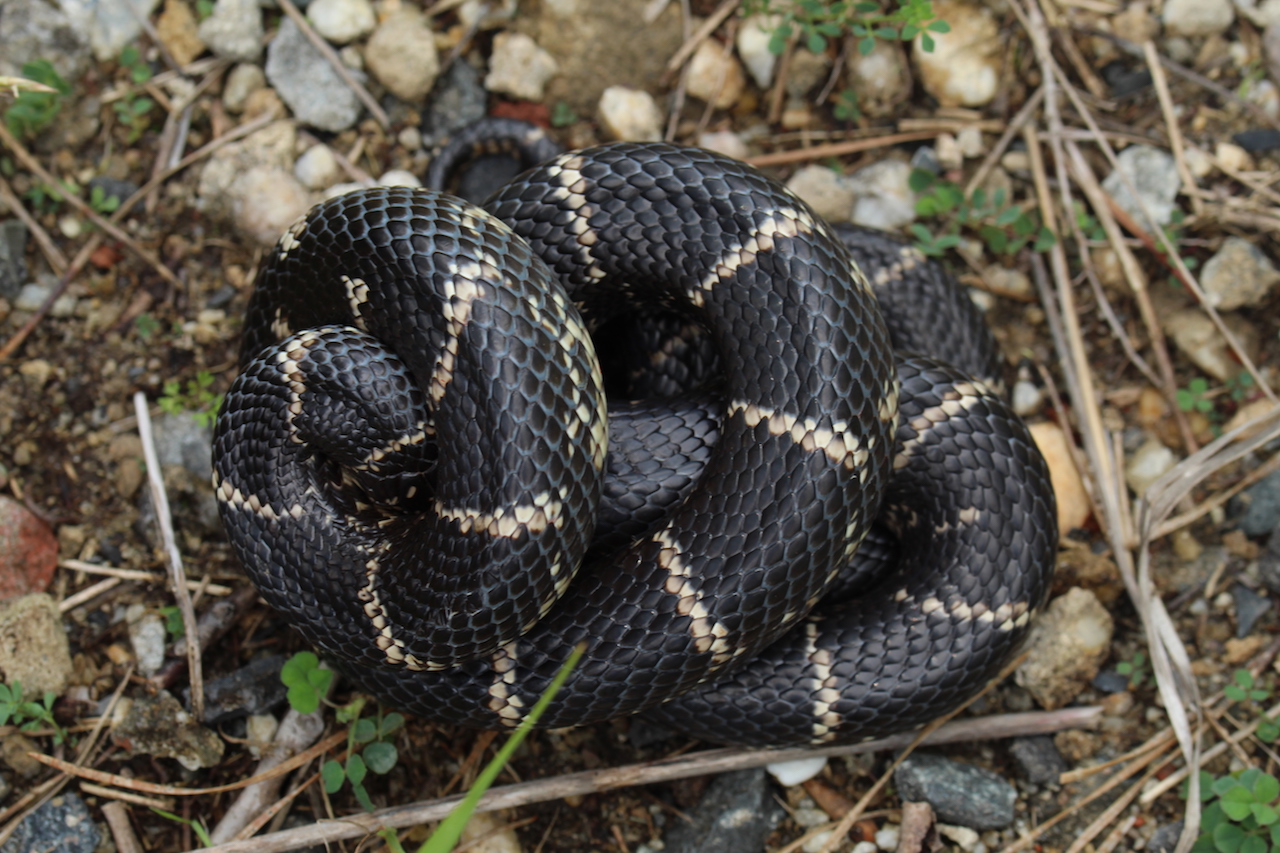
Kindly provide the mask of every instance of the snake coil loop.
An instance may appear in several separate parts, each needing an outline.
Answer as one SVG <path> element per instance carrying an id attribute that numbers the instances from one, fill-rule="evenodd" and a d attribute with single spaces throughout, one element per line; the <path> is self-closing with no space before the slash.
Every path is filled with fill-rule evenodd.
<path id="1" fill-rule="evenodd" d="M 1042 461 L 1020 422 L 983 382 L 934 362 L 895 359 L 890 341 L 903 342 L 901 311 L 885 326 L 875 302 L 889 284 L 927 281 L 932 270 L 915 251 L 869 232 L 850 238 L 850 250 L 869 267 L 869 280 L 836 234 L 795 197 L 748 166 L 704 151 L 661 144 L 614 144 L 561 155 L 510 182 L 482 210 L 429 190 L 369 189 L 323 203 L 284 236 L 260 275 L 246 321 L 244 370 L 229 394 L 215 433 L 215 484 L 232 544 L 267 600 L 357 681 L 396 706 L 435 719 L 488 727 L 516 725 L 574 646 L 585 642 L 587 653 L 542 722 L 551 726 L 582 724 L 644 710 L 707 740 L 753 744 L 849 740 L 921 723 L 963 700 L 1006 660 L 1045 594 L 1056 541 L 1052 494 Z M 666 399 L 608 403 L 592 338 L 638 317 L 673 313 L 699 325 L 720 372 L 715 381 Z M 881 520 L 902 542 L 897 573 L 868 580 L 855 555 L 882 506 Z M 814 607 L 842 573 L 856 575 L 859 599 Z M 974 323 L 953 293 L 931 300 L 944 326 Z M 959 338 L 986 341 L 980 328 Z"/>

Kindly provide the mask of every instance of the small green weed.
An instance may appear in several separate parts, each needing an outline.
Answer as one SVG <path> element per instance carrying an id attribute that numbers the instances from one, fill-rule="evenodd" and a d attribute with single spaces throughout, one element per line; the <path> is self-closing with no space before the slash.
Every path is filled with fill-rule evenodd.
<path id="1" fill-rule="evenodd" d="M 1272 853 L 1280 850 L 1280 814 L 1277 810 L 1277 801 L 1280 797 L 1280 780 L 1256 768 L 1250 768 L 1239 773 L 1215 779 L 1207 771 L 1200 771 L 1201 797 L 1207 804 L 1202 816 L 1201 835 L 1192 849 L 1192 853 Z M 1187 796 L 1187 785 L 1182 794 Z"/>
<path id="2" fill-rule="evenodd" d="M 1128 678 L 1128 689 L 1138 688 L 1148 681 L 1151 675 L 1149 664 L 1143 652 L 1137 650 L 1131 660 L 1118 662 L 1116 666 L 1116 672 Z"/>
<path id="3" fill-rule="evenodd" d="M 985 190 L 977 189 L 968 200 L 959 186 L 924 169 L 914 169 L 909 178 L 909 187 L 917 194 L 916 213 L 923 218 L 949 218 L 950 223 L 945 231 L 936 233 L 921 223 L 913 223 L 911 230 L 921 251 L 935 257 L 960 244 L 962 229 L 972 229 L 992 253 L 1010 256 L 1029 244 L 1034 251 L 1045 251 L 1055 243 L 1055 236 L 1035 218 L 1009 202 L 1005 190 L 999 189 L 989 195 Z"/>
<path id="4" fill-rule="evenodd" d="M 142 313 L 135 319 L 134 324 L 135 329 L 138 335 L 144 342 L 148 342 L 160 331 L 162 324 L 155 316 L 149 313 Z"/>
<path id="5" fill-rule="evenodd" d="M 776 0 L 749 0 L 743 4 L 743 16 L 758 14 L 778 15 L 782 20 L 770 34 L 769 51 L 781 55 L 791 37 L 796 36 L 812 53 L 821 53 L 827 49 L 829 39 L 838 39 L 848 35 L 857 39 L 859 50 L 864 56 L 874 50 L 876 39 L 910 41 L 920 34 L 923 50 L 933 51 L 935 44 L 931 35 L 950 32 L 949 25 L 935 16 L 930 0 L 899 0 L 898 8 L 886 14 L 876 2 L 833 2 L 821 0 L 797 0 L 787 3 Z"/>
<path id="6" fill-rule="evenodd" d="M 551 107 L 549 119 L 551 126 L 557 128 L 563 128 L 573 124 L 579 120 L 579 116 L 573 109 L 569 103 L 563 100 L 558 100 Z"/>
<path id="7" fill-rule="evenodd" d="M 179 414 L 186 410 L 192 412 L 198 424 L 209 426 L 214 422 L 224 395 L 214 393 L 210 390 L 215 378 L 209 371 L 200 371 L 194 380 L 188 380 L 184 392 L 181 380 L 169 380 L 164 383 L 163 394 L 158 401 L 160 408 L 169 414 Z"/>
<path id="8" fill-rule="evenodd" d="M 1208 415 L 1215 412 L 1215 407 L 1207 380 L 1202 377 L 1196 377 L 1188 382 L 1187 387 L 1176 390 L 1175 399 L 1180 410 L 1189 413 L 1195 411 Z"/>
<path id="9" fill-rule="evenodd" d="M 315 712 L 331 686 L 334 673 L 329 669 L 321 668 L 317 657 L 313 652 L 305 651 L 293 655 L 285 664 L 281 672 L 281 679 L 288 689 L 287 698 L 290 705 L 297 712 L 306 714 Z"/>
<path id="10" fill-rule="evenodd" d="M 1255 389 L 1255 381 L 1253 376 L 1247 369 L 1242 369 L 1236 374 L 1228 378 L 1226 385 L 1230 398 L 1237 403 L 1242 403 L 1252 397 Z"/>
<path id="11" fill-rule="evenodd" d="M 51 691 L 46 691 L 38 701 L 24 698 L 21 682 L 16 680 L 11 685 L 0 683 L 0 725 L 14 724 L 22 731 L 31 732 L 46 726 L 54 730 L 54 744 L 62 744 L 67 738 L 67 733 L 55 720 L 52 710 L 57 695 Z"/>
<path id="12" fill-rule="evenodd" d="M 109 214 L 115 212 L 119 207 L 121 203 L 121 199 L 115 195 L 107 196 L 101 185 L 96 185 L 91 188 L 89 203 L 92 209 L 101 214 Z"/>
<path id="13" fill-rule="evenodd" d="M 151 810 L 158 815 L 169 820 L 184 824 L 190 827 L 203 847 L 210 847 L 214 846 L 207 828 L 202 820 L 186 818 L 152 806 Z"/>
<path id="14" fill-rule="evenodd" d="M 131 143 L 136 142 L 149 126 L 148 115 L 156 105 L 153 100 L 134 91 L 130 91 L 123 97 L 115 101 L 112 106 L 121 124 L 128 128 L 127 142 Z M 120 56 L 120 65 L 128 70 L 130 79 L 135 85 L 142 85 L 151 79 L 152 73 L 150 68 L 143 59 L 137 48 L 132 45 L 124 48 Z"/>
<path id="15" fill-rule="evenodd" d="M 480 799 L 489 788 L 540 718 L 579 661 L 585 649 L 585 644 L 580 644 L 572 652 L 528 714 L 519 724 L 508 740 L 481 772 L 466 796 L 440 824 L 428 839 L 418 849 L 417 853 L 448 853 L 455 848 Z M 378 833 L 395 853 L 405 853 L 394 830 L 385 829 Z"/>
<path id="16" fill-rule="evenodd" d="M 1274 743 L 1280 736 L 1280 722 L 1266 714 L 1260 704 L 1271 700 L 1272 694 L 1271 688 L 1257 680 L 1248 669 L 1236 669 L 1233 674 L 1233 682 L 1223 688 L 1224 695 L 1233 702 L 1254 706 L 1258 717 L 1255 733 L 1258 739 L 1266 743 Z"/>
<path id="17" fill-rule="evenodd" d="M 347 758 L 345 764 L 332 758 L 322 765 L 321 773 L 327 793 L 337 793 L 345 782 L 349 783 L 353 793 L 364 809 L 373 812 L 374 806 L 363 784 L 369 772 L 381 775 L 388 773 L 398 761 L 398 752 L 389 738 L 404 725 L 404 717 L 398 713 L 383 714 L 380 706 L 375 720 L 361 716 L 367 700 L 363 697 L 358 697 L 347 705 L 337 708 L 336 717 L 339 723 L 348 725 Z"/>
<path id="18" fill-rule="evenodd" d="M 5 112 L 6 124 L 11 133 L 20 138 L 31 138 L 38 135 L 51 124 L 61 107 L 63 98 L 71 93 L 71 86 L 57 72 L 48 60 L 38 59 L 23 65 L 21 72 L 23 77 L 50 88 L 55 91 L 38 91 L 20 88 L 17 97 Z"/>

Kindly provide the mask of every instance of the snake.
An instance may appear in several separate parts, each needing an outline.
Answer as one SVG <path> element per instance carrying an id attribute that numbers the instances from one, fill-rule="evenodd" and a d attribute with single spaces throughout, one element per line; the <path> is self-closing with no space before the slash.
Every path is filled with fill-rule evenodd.
<path id="1" fill-rule="evenodd" d="M 575 647 L 584 653 L 539 722 L 548 727 L 578 726 L 639 713 L 707 742 L 761 746 L 854 741 L 921 725 L 972 697 L 1015 652 L 1047 595 L 1058 535 L 1048 470 L 1026 428 L 998 393 L 999 354 L 970 299 L 915 247 L 873 229 L 833 228 L 784 187 L 748 165 L 710 151 L 664 143 L 612 143 L 556 155 L 506 184 L 482 207 L 431 189 L 369 188 L 321 202 L 284 234 L 261 268 L 246 312 L 240 370 L 214 426 L 214 488 L 231 545 L 265 600 L 356 685 L 399 709 L 436 721 L 495 730 L 519 725 Z"/>

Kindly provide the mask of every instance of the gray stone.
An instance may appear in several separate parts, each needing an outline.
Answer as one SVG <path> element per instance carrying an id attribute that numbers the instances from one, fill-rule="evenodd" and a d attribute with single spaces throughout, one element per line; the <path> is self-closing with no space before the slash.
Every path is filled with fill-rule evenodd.
<path id="1" fill-rule="evenodd" d="M 1185 825 L 1181 820 L 1173 823 L 1162 825 L 1154 831 L 1145 848 L 1148 853 L 1174 853 L 1180 836 Z"/>
<path id="2" fill-rule="evenodd" d="M 676 821 L 664 837 L 665 853 L 703 853 L 707 851 L 751 851 L 763 849 L 765 840 L 785 814 L 773 795 L 764 768 L 722 774 L 713 781 L 696 808 L 690 812 L 688 821 Z"/>
<path id="3" fill-rule="evenodd" d="M 1280 278 L 1280 273 L 1266 255 L 1254 243 L 1239 237 L 1228 237 L 1217 253 L 1206 262 L 1201 272 L 1200 281 L 1209 302 L 1220 310 L 1229 310 L 1256 305 L 1266 298 Z"/>
<path id="4" fill-rule="evenodd" d="M 75 793 L 65 792 L 52 798 L 26 817 L 0 849 L 0 853 L 47 853 L 52 850 L 61 853 L 93 853 L 100 840 L 99 831 L 84 801 Z"/>
<path id="5" fill-rule="evenodd" d="M 291 19 L 284 19 L 268 50 L 265 70 L 267 78 L 298 121 L 321 130 L 339 133 L 355 124 L 362 110 L 359 99 L 316 48 L 308 41 Z M 358 79 L 362 73 L 353 69 L 349 72 Z"/>
<path id="6" fill-rule="evenodd" d="M 428 100 L 421 128 L 424 146 L 431 147 L 439 145 L 451 134 L 475 122 L 486 114 L 487 94 L 481 82 L 480 73 L 462 58 L 452 64 L 446 73 L 439 78 Z"/>
<path id="7" fill-rule="evenodd" d="M 0 75 L 18 76 L 24 64 L 39 59 L 48 60 L 61 77 L 69 81 L 78 78 L 87 61 L 85 40 L 64 13 L 56 6 L 43 0 L 6 0 L 0 14 L 0 43 L 4 49 L 0 53 Z"/>
<path id="8" fill-rule="evenodd" d="M 1232 588 L 1232 597 L 1236 612 L 1237 627 L 1236 632 L 1237 638 L 1243 638 L 1251 633 L 1254 626 L 1259 618 L 1271 608 L 1271 602 L 1269 598 L 1259 594 L 1243 584 L 1235 584 Z"/>
<path id="9" fill-rule="evenodd" d="M 1014 738 L 1009 745 L 1009 752 L 1016 762 L 1023 777 L 1033 784 L 1040 785 L 1057 785 L 1060 775 L 1068 769 L 1067 763 L 1057 748 L 1052 737 L 1046 736 Z"/>
<path id="10" fill-rule="evenodd" d="M 0 298 L 12 301 L 18 294 L 27 279 L 27 268 L 25 262 L 25 250 L 28 234 L 26 227 L 19 219 L 7 219 L 0 223 Z"/>
<path id="11" fill-rule="evenodd" d="M 256 0 L 217 0 L 212 13 L 199 25 L 198 36 L 215 54 L 222 58 L 239 62 L 254 62 L 261 54 L 264 31 L 261 12 Z"/>
<path id="12" fill-rule="evenodd" d="M 1236 518 L 1239 527 L 1247 536 L 1262 536 L 1275 530 L 1280 521 L 1280 472 L 1275 472 L 1258 482 L 1231 501 L 1228 506 L 1229 513 Z"/>
<path id="13" fill-rule="evenodd" d="M 154 424 L 156 451 L 162 466 L 179 465 L 191 472 L 195 477 L 211 481 L 212 475 L 211 449 L 212 439 L 212 427 L 198 422 L 193 414 L 185 412 L 180 414 L 167 414 L 157 419 Z"/>
<path id="14" fill-rule="evenodd" d="M 307 18 L 317 32 L 328 41 L 338 44 L 345 44 L 367 35 L 373 31 L 377 22 L 373 7 L 369 0 L 315 0 L 307 8 Z"/>
<path id="15" fill-rule="evenodd" d="M 147 20 L 158 4 L 159 0 L 60 0 L 61 7 L 71 24 L 85 41 L 89 43 L 96 58 L 101 61 L 116 60 L 124 48 L 137 41 L 143 30 L 143 21 Z"/>
<path id="16" fill-rule="evenodd" d="M 903 800 L 928 802 L 934 809 L 940 821 L 978 829 L 1001 829 L 1012 823 L 1017 792 L 1008 782 L 993 772 L 975 766 L 957 762 L 930 753 L 913 753 L 895 770 L 894 779 Z"/>
<path id="17" fill-rule="evenodd" d="M 1123 210 L 1145 229 L 1154 232 L 1171 221 L 1175 198 L 1181 183 L 1174 158 L 1164 150 L 1146 145 L 1133 145 L 1118 154 L 1119 167 L 1104 180 L 1103 187 Z M 1154 226 L 1141 211 L 1138 199 L 1155 220 Z M 1128 177 L 1137 194 L 1136 199 L 1123 177 Z"/>
<path id="18" fill-rule="evenodd" d="M 57 604 L 46 593 L 32 593 L 0 604 L 0 679 L 7 683 L 20 682 L 25 696 L 38 697 L 48 690 L 59 695 L 66 689 L 72 669 L 68 640 Z"/>

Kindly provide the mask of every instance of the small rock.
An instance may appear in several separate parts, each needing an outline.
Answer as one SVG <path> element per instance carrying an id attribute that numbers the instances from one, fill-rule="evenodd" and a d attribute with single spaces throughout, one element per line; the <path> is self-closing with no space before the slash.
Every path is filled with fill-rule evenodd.
<path id="1" fill-rule="evenodd" d="M 1039 412 L 1043 404 L 1044 398 L 1044 392 L 1042 388 L 1029 380 L 1020 380 L 1015 383 L 1011 396 L 1012 405 L 1016 414 L 1024 418 L 1031 416 Z"/>
<path id="2" fill-rule="evenodd" d="M 1059 530 L 1061 536 L 1065 536 L 1072 530 L 1082 527 L 1093 511 L 1080 474 L 1074 463 L 1067 440 L 1060 427 L 1050 422 L 1039 422 L 1028 427 L 1032 437 L 1047 463 L 1056 498 Z"/>
<path id="3" fill-rule="evenodd" d="M 10 218 L 0 222 L 0 298 L 11 301 L 15 299 L 26 281 L 28 273 L 25 261 L 25 252 L 28 236 L 28 231 L 20 219 Z"/>
<path id="4" fill-rule="evenodd" d="M 977 107 L 990 103 L 998 91 L 1004 51 L 999 25 L 989 9 L 961 0 L 935 0 L 933 7 L 935 16 L 950 23 L 950 33 L 929 33 L 935 44 L 934 51 L 924 51 L 919 34 L 915 40 L 912 58 L 919 72 L 922 85 L 944 107 L 964 106 Z"/>
<path id="5" fill-rule="evenodd" d="M 300 155 L 294 166 L 294 175 L 304 187 L 316 191 L 324 189 L 338 182 L 343 174 L 331 148 L 324 144 L 316 144 Z"/>
<path id="6" fill-rule="evenodd" d="M 825 757 L 799 759 L 791 761 L 774 763 L 765 766 L 769 773 L 784 787 L 791 787 L 800 784 L 813 778 L 825 768 L 828 762 Z"/>
<path id="7" fill-rule="evenodd" d="M 738 55 L 753 80 L 760 89 L 768 89 L 772 83 L 774 71 L 778 57 L 768 48 L 772 33 L 781 22 L 781 16 L 756 14 L 744 18 L 739 25 L 735 37 L 735 44 Z"/>
<path id="8" fill-rule="evenodd" d="M 1178 347 L 1204 372 L 1223 382 L 1240 373 L 1240 366 L 1233 356 L 1226 342 L 1210 319 L 1198 310 L 1189 309 L 1168 315 L 1165 328 L 1167 333 Z M 1241 316 L 1228 314 L 1222 317 L 1224 323 L 1247 353 L 1257 353 L 1258 334 L 1254 326 Z"/>
<path id="9" fill-rule="evenodd" d="M 198 37 L 220 58 L 238 62 L 255 62 L 261 53 L 264 30 L 261 13 L 257 0 L 217 0 L 210 16 L 199 24 Z"/>
<path id="10" fill-rule="evenodd" d="M 1103 187 L 1123 210 L 1140 225 L 1150 231 L 1155 231 L 1171 221 L 1175 197 L 1181 185 L 1174 158 L 1164 150 L 1146 145 L 1132 145 L 1118 155 L 1119 168 L 1104 180 Z M 1155 225 L 1151 224 L 1143 213 L 1123 177 L 1127 176 L 1137 192 L 1139 199 L 1155 220 Z"/>
<path id="11" fill-rule="evenodd" d="M 30 779 L 38 777 L 46 765 L 32 757 L 31 753 L 41 753 L 40 747 L 30 738 L 20 731 L 15 730 L 6 735 L 0 743 L 0 755 L 6 765 L 23 778 Z M 24 687 L 23 693 L 24 699 L 37 700 L 43 697 L 27 693 Z"/>
<path id="12" fill-rule="evenodd" d="M 956 136 L 957 141 L 964 157 L 972 159 L 985 155 L 986 149 L 980 128 L 970 126 L 961 129 Z"/>
<path id="13" fill-rule="evenodd" d="M 724 46 L 714 39 L 706 39 L 699 46 L 690 60 L 687 75 L 687 88 L 688 94 L 710 104 L 717 109 L 726 109 L 737 103 L 745 88 L 745 75 L 738 61 Z"/>
<path id="14" fill-rule="evenodd" d="M 845 79 L 846 87 L 857 93 L 859 109 L 868 116 L 876 117 L 888 115 L 911 94 L 912 81 L 905 54 L 901 46 L 895 42 L 877 39 L 875 46 L 869 54 L 864 54 L 859 50 L 853 50 L 847 60 Z"/>
<path id="15" fill-rule="evenodd" d="M 1148 853 L 1174 853 L 1184 826 L 1182 820 L 1172 823 L 1159 826 L 1152 834 L 1145 848 Z"/>
<path id="16" fill-rule="evenodd" d="M 745 160 L 750 154 L 747 144 L 739 135 L 730 131 L 715 131 L 701 134 L 697 141 L 698 146 L 708 150 L 714 151 L 739 160 Z"/>
<path id="17" fill-rule="evenodd" d="M 408 170 L 400 169 L 391 169 L 378 177 L 377 182 L 379 186 L 390 187 L 399 187 L 422 188 L 422 182 L 418 176 Z"/>
<path id="18" fill-rule="evenodd" d="M 164 664 L 167 635 L 164 621 L 159 614 L 140 603 L 134 603 L 127 608 L 125 617 L 128 627 L 128 632 L 139 673 L 145 677 L 149 677 L 159 671 Z"/>
<path id="19" fill-rule="evenodd" d="M 1280 131 L 1269 128 L 1248 130 L 1233 134 L 1232 138 L 1235 143 L 1246 151 L 1257 153 L 1268 152 L 1280 147 Z"/>
<path id="20" fill-rule="evenodd" d="M 345 44 L 363 37 L 373 32 L 377 24 L 373 7 L 369 0 L 313 0 L 307 6 L 306 17 L 318 33 L 327 40 L 336 44 Z"/>
<path id="21" fill-rule="evenodd" d="M 0 16 L 0 45 L 4 46 L 0 61 L 0 75 L 17 76 L 25 63 L 38 59 L 47 59 L 65 80 L 75 80 L 80 77 L 88 60 L 88 52 L 84 40 L 58 4 L 43 2 L 9 2 L 4 5 L 4 14 Z"/>
<path id="22" fill-rule="evenodd" d="M 99 831 L 84 801 L 76 793 L 64 792 L 47 801 L 22 820 L 13 833 L 0 848 L 0 853 L 46 853 L 51 850 L 60 853 L 93 853 L 100 841 Z"/>
<path id="23" fill-rule="evenodd" d="M 1243 147 L 1224 141 L 1216 144 L 1214 150 L 1214 157 L 1225 167 L 1237 172 L 1254 170 L 1255 165 L 1252 157 Z"/>
<path id="24" fill-rule="evenodd" d="M 290 171 L 269 165 L 252 168 L 240 177 L 235 186 L 234 219 L 237 229 L 263 247 L 273 246 L 283 232 L 312 206 L 313 198 Z"/>
<path id="25" fill-rule="evenodd" d="M 212 480 L 211 450 L 213 430 L 211 425 L 201 423 L 193 414 L 185 412 L 178 414 L 168 414 L 156 419 L 154 426 L 156 453 L 162 466 L 175 465 L 182 466 L 197 478 Z"/>
<path id="26" fill-rule="evenodd" d="M 421 128 L 424 147 L 434 147 L 440 145 L 450 134 L 477 121 L 486 114 L 487 96 L 478 71 L 465 61 L 454 61 L 443 76 L 439 77 L 428 100 Z"/>
<path id="27" fill-rule="evenodd" d="M 251 754 L 256 758 L 260 758 L 266 748 L 271 744 L 280 728 L 279 722 L 272 714 L 252 714 L 247 717 L 245 727 L 245 738 Z M 206 690 L 206 704 L 208 701 L 208 695 Z"/>
<path id="28" fill-rule="evenodd" d="M 786 187 L 811 206 L 819 216 L 828 221 L 835 222 L 847 221 L 853 207 L 855 193 L 845 182 L 842 175 L 829 167 L 817 165 L 806 165 L 797 170 L 787 182 Z"/>
<path id="29" fill-rule="evenodd" d="M 624 86 L 610 86 L 601 95 L 598 110 L 603 130 L 610 138 L 621 141 L 659 141 L 662 137 L 662 113 L 655 100 L 648 92 Z"/>
<path id="30" fill-rule="evenodd" d="M 521 853 L 522 849 L 519 839 L 508 817 L 502 813 L 482 812 L 471 816 L 459 838 L 459 847 L 475 853 Z"/>
<path id="31" fill-rule="evenodd" d="M 1019 269 L 994 264 L 982 269 L 982 278 L 994 292 L 1000 295 L 1016 299 L 1028 300 L 1032 297 L 1033 289 L 1029 278 L 1026 273 Z"/>
<path id="32" fill-rule="evenodd" d="M 198 36 L 198 20 L 188 4 L 182 0 L 166 0 L 164 8 L 156 23 L 156 29 L 161 41 L 179 66 L 184 66 L 190 63 L 205 50 L 205 46 Z"/>
<path id="33" fill-rule="evenodd" d="M 0 604 L 0 679 L 7 683 L 20 682 L 25 695 L 38 696 L 49 690 L 60 695 L 66 688 L 72 669 L 68 640 L 57 604 L 46 593 L 31 593 Z"/>
<path id="34" fill-rule="evenodd" d="M 268 49 L 265 72 L 273 88 L 288 106 L 298 121 L 324 131 L 339 132 L 354 125 L 362 110 L 362 105 L 352 89 L 347 85 L 323 56 L 305 37 L 292 19 L 284 18 Z M 364 75 L 353 68 L 350 73 L 359 80 Z M 370 54 L 374 54 L 371 38 Z"/>
<path id="35" fill-rule="evenodd" d="M 1110 614 L 1093 593 L 1076 586 L 1050 603 L 1047 609 L 1033 622 L 1028 643 L 1029 657 L 1016 673 L 1016 682 L 1028 690 L 1041 706 L 1049 710 L 1058 709 L 1073 699 L 1092 681 L 1109 654 L 1114 627 Z"/>
<path id="36" fill-rule="evenodd" d="M 5 496 L 0 496 L 0 601 L 36 592 L 43 592 L 49 585 L 57 566 L 58 550 L 57 540 L 49 526 L 20 503 Z"/>
<path id="37" fill-rule="evenodd" d="M 60 0 L 59 4 L 71 24 L 90 45 L 96 58 L 100 61 L 115 61 L 126 46 L 137 41 L 143 32 L 143 21 L 148 20 L 158 4 L 158 0 Z"/>
<path id="38" fill-rule="evenodd" d="M 1112 669 L 1099 671 L 1090 684 L 1098 690 L 1108 694 L 1118 694 L 1128 691 L 1129 676 L 1120 673 Z"/>
<path id="39" fill-rule="evenodd" d="M 1230 27 L 1234 20 L 1234 10 L 1230 0 L 1165 0 L 1162 17 L 1165 28 L 1170 35 L 1195 36 L 1202 36 L 1221 33 Z"/>
<path id="40" fill-rule="evenodd" d="M 815 89 L 830 76 L 832 59 L 825 53 L 814 53 L 806 49 L 797 51 L 793 54 L 784 85 L 784 89 L 789 97 L 803 101 Z"/>
<path id="41" fill-rule="evenodd" d="M 721 774 L 713 781 L 697 806 L 689 814 L 689 820 L 672 821 L 671 829 L 664 835 L 665 853 L 700 853 L 717 850 L 758 850 L 785 814 L 773 795 L 763 768 Z"/>
<path id="42" fill-rule="evenodd" d="M 938 167 L 942 170 L 955 170 L 962 167 L 964 158 L 956 139 L 951 133 L 942 133 L 935 139 L 934 148 L 934 154 Z"/>
<path id="43" fill-rule="evenodd" d="M 264 714 L 285 701 L 287 689 L 280 679 L 280 673 L 285 661 L 283 655 L 273 655 L 256 659 L 229 674 L 205 683 L 204 698 L 204 723 L 211 726 L 243 716 Z"/>
<path id="44" fill-rule="evenodd" d="M 930 803 L 940 821 L 976 829 L 1002 829 L 1013 821 L 1017 792 L 1007 781 L 991 771 L 928 753 L 916 752 L 907 757 L 894 773 L 894 781 L 903 800 Z"/>
<path id="45" fill-rule="evenodd" d="M 884 160 L 862 168 L 847 176 L 846 182 L 856 197 L 849 219 L 855 224 L 887 230 L 895 230 L 911 223 L 915 218 L 915 194 L 909 186 L 911 167 L 908 163 L 898 160 Z"/>
<path id="46" fill-rule="evenodd" d="M 14 310 L 33 312 L 38 310 L 45 302 L 53 291 L 53 286 L 44 284 L 30 283 L 23 286 L 16 297 L 13 306 Z M 65 318 L 73 315 L 78 301 L 74 296 L 65 293 L 54 302 L 49 311 L 49 316 L 57 318 Z"/>
<path id="47" fill-rule="evenodd" d="M 979 833 L 973 829 L 963 826 L 953 826 L 942 823 L 937 823 L 936 828 L 939 835 L 955 843 L 960 849 L 966 853 L 975 849 L 980 840 Z"/>
<path id="48" fill-rule="evenodd" d="M 423 15 L 407 7 L 402 7 L 401 11 L 385 19 L 369 39 L 364 54 L 370 73 L 400 99 L 412 103 L 422 100 L 431 90 L 439 73 L 439 62 L 432 29 Z"/>
<path id="49" fill-rule="evenodd" d="M 1260 595 L 1248 587 L 1242 584 L 1235 584 L 1232 588 L 1232 599 L 1235 606 L 1237 623 L 1236 638 L 1243 638 L 1249 635 L 1252 631 L 1257 619 L 1271 608 L 1271 602 L 1268 597 Z"/>
<path id="50" fill-rule="evenodd" d="M 495 36 L 488 74 L 485 79 L 485 87 L 492 92 L 497 92 L 532 101 L 542 101 L 547 82 L 559 71 L 559 64 L 549 52 L 543 49 L 529 36 L 522 33 L 503 32 Z"/>
<path id="51" fill-rule="evenodd" d="M 1148 487 L 1177 464 L 1177 458 L 1172 451 L 1155 438 L 1150 438 L 1139 447 L 1128 460 L 1125 473 L 1126 481 L 1137 497 L 1145 496 Z"/>
<path id="52" fill-rule="evenodd" d="M 1068 765 L 1055 745 L 1052 737 L 1046 736 L 1017 737 L 1011 740 L 1008 747 L 1011 755 L 1017 763 L 1021 774 L 1031 783 L 1037 785 L 1054 785 L 1058 783 L 1060 775 L 1068 769 Z"/>
<path id="53" fill-rule="evenodd" d="M 118 706 L 116 722 L 112 729 L 112 738 L 118 745 L 136 755 L 141 754 L 175 759 L 190 771 L 215 766 L 221 759 L 224 749 L 224 742 L 216 733 L 197 724 L 170 693 L 162 691 L 156 696 L 122 701 Z"/>
<path id="54" fill-rule="evenodd" d="M 1200 281 L 1209 302 L 1220 310 L 1228 310 L 1259 304 L 1269 294 L 1280 279 L 1280 274 L 1271 261 L 1254 243 L 1239 237 L 1227 237 L 1217 253 L 1205 263 L 1200 275 Z"/>

